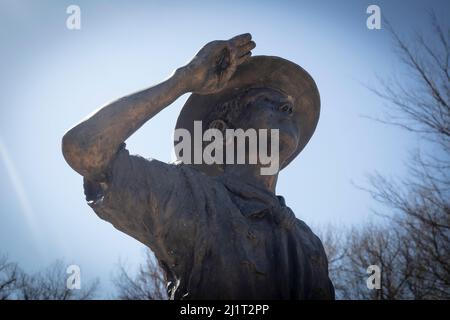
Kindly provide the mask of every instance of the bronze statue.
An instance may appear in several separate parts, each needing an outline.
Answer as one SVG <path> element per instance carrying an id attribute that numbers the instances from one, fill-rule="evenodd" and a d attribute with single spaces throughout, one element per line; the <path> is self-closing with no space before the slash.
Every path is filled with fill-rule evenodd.
<path id="1" fill-rule="evenodd" d="M 313 79 L 300 66 L 278 57 L 262 56 L 251 57 L 251 51 L 255 46 L 250 34 L 243 34 L 226 41 L 213 41 L 204 46 L 187 65 L 176 70 L 170 78 L 155 86 L 124 97 L 107 105 L 67 132 L 63 137 L 62 146 L 64 157 L 71 167 L 84 177 L 84 185 L 87 201 L 99 217 L 151 248 L 165 273 L 168 285 L 168 293 L 171 299 L 334 299 L 334 289 L 328 276 L 327 259 L 321 242 L 302 220 L 297 219 L 282 197 L 274 195 L 278 174 L 260 175 L 261 164 L 170 164 L 129 154 L 123 142 L 155 115 L 185 93 L 193 92 L 181 111 L 176 127 L 192 132 L 194 121 L 201 120 L 206 124 L 205 128 L 215 128 L 220 131 L 232 128 L 279 129 L 279 164 L 282 169 L 297 156 L 312 136 L 319 117 L 320 103 L 319 94 Z"/>

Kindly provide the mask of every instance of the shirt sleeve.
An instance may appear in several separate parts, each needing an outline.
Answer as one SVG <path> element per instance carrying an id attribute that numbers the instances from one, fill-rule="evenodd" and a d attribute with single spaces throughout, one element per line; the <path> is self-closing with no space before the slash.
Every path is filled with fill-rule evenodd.
<path id="1" fill-rule="evenodd" d="M 87 202 L 99 217 L 109 222 L 117 229 L 129 235 L 148 246 L 161 256 L 173 255 L 175 250 L 179 251 L 190 250 L 192 239 L 193 221 L 192 216 L 194 212 L 191 193 L 187 179 L 180 165 L 169 164 L 155 160 L 151 160 L 130 154 L 123 144 L 103 176 L 99 181 L 91 181 L 84 178 L 84 188 Z"/>

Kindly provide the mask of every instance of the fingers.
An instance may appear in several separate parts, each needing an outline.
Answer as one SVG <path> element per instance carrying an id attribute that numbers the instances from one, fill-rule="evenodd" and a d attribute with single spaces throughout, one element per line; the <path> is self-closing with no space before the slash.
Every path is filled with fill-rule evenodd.
<path id="1" fill-rule="evenodd" d="M 237 59 L 237 64 L 239 65 L 246 61 L 247 60 L 251 57 L 252 53 L 250 50 L 249 52 L 248 52 Z"/>
<path id="2" fill-rule="evenodd" d="M 228 47 L 231 51 L 232 65 L 236 66 L 241 64 L 250 58 L 252 54 L 251 52 L 256 46 L 256 42 L 252 41 L 252 37 L 250 33 L 246 33 L 234 37 L 228 40 Z"/>
<path id="3" fill-rule="evenodd" d="M 245 62 L 252 54 L 251 50 L 255 48 L 256 47 L 256 43 L 254 41 L 250 41 L 241 46 L 236 49 L 237 64 L 239 65 Z"/>
<path id="4" fill-rule="evenodd" d="M 237 47 L 241 46 L 251 41 L 252 37 L 250 33 L 246 33 L 234 37 L 229 40 L 230 44 Z"/>
<path id="5" fill-rule="evenodd" d="M 229 43 L 232 48 L 231 49 L 238 65 L 239 65 L 244 62 L 252 55 L 251 50 L 253 50 L 256 46 L 256 42 L 252 41 L 252 37 L 250 33 L 245 33 L 247 34 L 242 34 L 235 37 L 229 40 Z"/>
<path id="6" fill-rule="evenodd" d="M 238 48 L 240 54 L 239 55 L 239 56 L 243 56 L 244 55 L 248 52 L 252 50 L 256 47 L 256 43 L 254 41 L 250 41 L 246 43 Z"/>

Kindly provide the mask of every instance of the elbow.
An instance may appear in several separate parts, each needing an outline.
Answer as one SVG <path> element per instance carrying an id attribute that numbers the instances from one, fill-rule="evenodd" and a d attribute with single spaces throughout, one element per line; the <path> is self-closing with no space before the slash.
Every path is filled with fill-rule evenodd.
<path id="1" fill-rule="evenodd" d="M 81 169 L 80 165 L 81 161 L 80 160 L 81 154 L 78 141 L 72 129 L 65 133 L 62 139 L 62 153 L 65 160 L 74 170 L 80 173 L 80 169 Z"/>
<path id="2" fill-rule="evenodd" d="M 65 160 L 69 165 L 73 169 L 80 174 L 85 177 L 89 177 L 93 175 L 93 169 L 91 158 L 93 158 L 90 154 L 89 148 L 85 147 L 81 137 L 79 135 L 74 129 L 72 129 L 65 133 L 62 139 L 62 153 Z"/>

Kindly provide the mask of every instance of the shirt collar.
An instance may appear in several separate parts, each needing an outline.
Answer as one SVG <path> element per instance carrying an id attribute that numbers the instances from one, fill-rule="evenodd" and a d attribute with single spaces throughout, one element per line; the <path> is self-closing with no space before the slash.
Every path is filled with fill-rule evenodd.
<path id="1" fill-rule="evenodd" d="M 278 196 L 271 192 L 253 184 L 244 182 L 236 177 L 224 174 L 224 175 L 217 177 L 229 192 L 232 201 L 240 210 L 243 215 L 250 218 L 262 218 L 269 214 L 273 214 L 284 211 L 283 209 L 287 208 L 283 196 Z"/>

